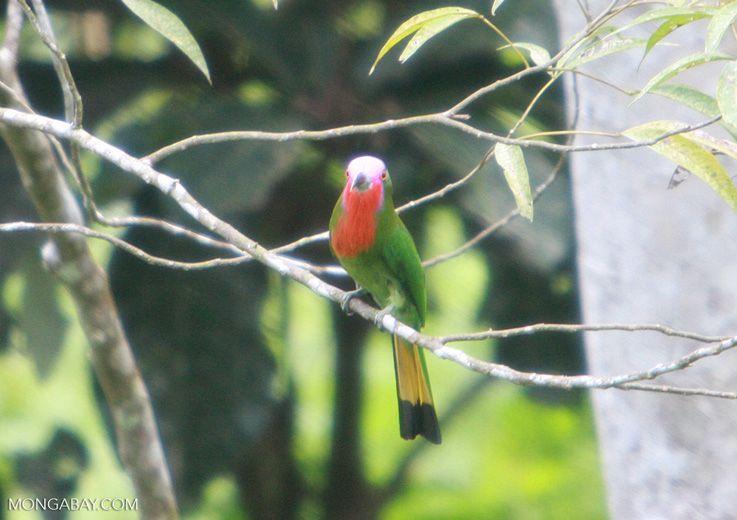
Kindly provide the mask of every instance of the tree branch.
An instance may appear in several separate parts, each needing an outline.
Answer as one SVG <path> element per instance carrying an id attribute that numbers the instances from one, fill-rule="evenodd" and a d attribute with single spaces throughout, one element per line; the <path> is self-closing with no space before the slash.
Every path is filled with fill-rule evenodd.
<path id="1" fill-rule="evenodd" d="M 122 461 L 140 498 L 142 515 L 147 518 L 175 518 L 177 514 L 171 482 L 157 430 L 148 394 L 123 331 L 110 290 L 106 274 L 93 260 L 85 239 L 69 234 L 59 234 L 43 250 L 45 262 L 65 285 L 74 300 L 83 329 L 90 344 L 91 359 L 113 417 Z M 28 129 L 2 125 L 2 134 L 14 157 L 24 184 L 43 220 L 82 225 L 82 214 L 55 160 L 52 148 L 46 136 Z M 0 53 L 0 79 L 17 93 L 18 98 L 25 100 L 16 70 L 17 39 L 22 21 L 18 2 L 11 0 L 7 4 L 6 37 Z M 7 104 L 24 107 L 5 92 L 0 97 Z"/>
<path id="2" fill-rule="evenodd" d="M 152 255 L 134 245 L 115 236 L 97 231 L 82 225 L 67 223 L 48 223 L 14 222 L 10 223 L 0 224 L 0 233 L 41 232 L 55 234 L 75 234 L 107 241 L 117 247 L 151 265 L 173 269 L 189 271 L 236 265 L 240 264 L 251 257 L 219 258 L 196 262 L 186 262 L 173 260 Z"/>
<path id="3" fill-rule="evenodd" d="M 335 287 L 326 283 L 292 261 L 268 250 L 227 223 L 218 218 L 196 200 L 178 180 L 155 170 L 148 164 L 97 138 L 82 129 L 76 129 L 64 122 L 7 109 L 0 109 L 0 121 L 13 126 L 35 129 L 73 142 L 107 160 L 127 172 L 135 175 L 145 182 L 154 186 L 178 203 L 182 209 L 207 229 L 220 236 L 236 247 L 248 253 L 265 266 L 305 286 L 318 295 L 336 302 L 342 302 L 346 293 Z M 378 310 L 359 300 L 353 298 L 348 306 L 352 311 L 385 331 L 392 332 L 409 341 L 425 348 L 440 358 L 452 361 L 468 369 L 520 385 L 533 385 L 566 389 L 577 388 L 601 389 L 614 388 L 729 398 L 737 398 L 737 394 L 703 389 L 685 389 L 677 387 L 633 384 L 686 368 L 691 364 L 701 359 L 719 354 L 737 346 L 737 337 L 692 352 L 667 364 L 661 364 L 644 371 L 609 377 L 583 376 L 565 376 L 517 371 L 507 366 L 477 359 L 460 350 L 450 347 L 443 343 L 442 338 L 424 335 L 397 320 L 391 315 L 380 315 Z"/>
<path id="4" fill-rule="evenodd" d="M 536 324 L 504 329 L 490 329 L 482 332 L 451 335 L 446 335 L 439 339 L 444 343 L 481 340 L 493 338 L 506 338 L 523 335 L 528 335 L 543 332 L 554 332 L 573 333 L 585 331 L 621 331 L 625 332 L 646 331 L 658 332 L 668 336 L 684 338 L 706 343 L 716 343 L 730 340 L 730 336 L 711 336 L 675 329 L 671 327 L 659 324 L 621 324 L 617 323 L 589 325 L 583 324 L 559 324 L 540 323 Z"/>
<path id="5" fill-rule="evenodd" d="M 285 132 L 273 132 L 250 130 L 220 132 L 191 136 L 166 146 L 143 158 L 148 164 L 152 165 L 171 155 L 195 146 L 244 140 L 284 142 L 296 140 L 324 140 L 359 134 L 370 134 L 422 124 L 435 124 L 455 128 L 477 138 L 499 143 L 518 145 L 526 148 L 534 147 L 561 152 L 589 151 L 634 148 L 655 144 L 661 140 L 674 135 L 712 124 L 715 121 L 708 121 L 700 125 L 675 131 L 672 135 L 665 135 L 650 142 L 593 144 L 584 146 L 568 146 L 526 139 L 517 139 L 484 131 L 462 122 L 469 117 L 460 112 L 479 99 L 501 88 L 514 83 L 536 73 L 546 72 L 558 62 L 562 57 L 613 16 L 628 8 L 636 2 L 632 0 L 615 11 L 617 0 L 613 0 L 606 9 L 593 20 L 552 58 L 546 62 L 526 68 L 478 89 L 445 111 L 374 123 L 351 125 L 325 130 L 301 130 Z"/>

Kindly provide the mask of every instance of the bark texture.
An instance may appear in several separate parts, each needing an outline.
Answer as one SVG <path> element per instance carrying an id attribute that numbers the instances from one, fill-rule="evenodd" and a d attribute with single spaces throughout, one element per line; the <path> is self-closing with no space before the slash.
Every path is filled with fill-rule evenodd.
<path id="1" fill-rule="evenodd" d="M 710 188 L 693 176 L 675 189 L 666 189 L 675 166 L 648 149 L 630 151 L 574 154 L 571 158 L 582 307 L 584 322 L 660 322 L 706 333 L 735 334 L 737 326 L 737 216 Z M 617 519 L 737 518 L 737 476 L 737 407 L 734 402 L 707 398 L 620 392 L 611 390 L 592 393 L 611 516 Z M 649 120 L 670 119 L 694 123 L 707 119 L 652 94 L 628 108 L 628 98 L 606 87 L 582 78 L 578 81 L 582 108 L 579 129 L 621 130 Z M 685 353 L 694 346 L 688 341 L 652 334 L 612 333 L 589 333 L 585 342 L 590 373 L 604 375 L 633 371 Z M 626 88 L 641 88 L 654 74 L 678 58 L 703 49 L 704 25 L 696 24 L 680 30 L 669 39 L 680 42 L 680 47 L 659 46 L 637 71 L 641 50 L 593 63 L 584 69 Z M 737 381 L 737 353 L 728 352 L 685 371 L 662 378 L 665 383 L 733 390 Z M 562 42 L 586 22 L 575 2 L 556 0 Z M 700 67 L 675 82 L 689 82 L 713 95 L 720 65 Z M 598 0 L 587 2 L 595 14 L 610 2 Z M 636 11 L 617 20 L 620 26 L 640 12 Z M 570 80 L 567 87 L 569 100 L 573 94 Z"/>
<path id="2" fill-rule="evenodd" d="M 44 262 L 59 278 L 69 291 L 74 301 L 78 315 L 91 348 L 91 359 L 113 417 L 121 460 L 133 483 L 139 502 L 140 513 L 143 518 L 176 518 L 177 512 L 168 469 L 164 457 L 149 397 L 122 327 L 105 272 L 93 259 L 84 237 L 71 234 L 53 236 L 43 250 Z M 81 210 L 60 169 L 48 138 L 40 132 L 3 126 L 0 131 L 16 162 L 23 184 L 43 221 L 81 224 L 83 219 Z M 0 94 L 1 105 L 23 110 L 24 93 L 16 71 L 16 55 L 22 15 L 17 3 L 12 1 L 8 4 L 5 43 L 0 53 L 0 79 L 17 93 L 15 98 L 4 91 Z"/>

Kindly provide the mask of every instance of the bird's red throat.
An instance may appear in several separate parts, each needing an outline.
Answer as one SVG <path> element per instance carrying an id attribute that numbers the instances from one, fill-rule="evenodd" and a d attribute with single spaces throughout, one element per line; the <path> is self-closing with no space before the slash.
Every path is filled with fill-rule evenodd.
<path id="1" fill-rule="evenodd" d="M 381 184 L 375 184 L 363 192 L 351 190 L 347 185 L 343 193 L 343 213 L 336 224 L 336 228 L 331 238 L 331 244 L 333 249 L 338 256 L 350 258 L 358 255 L 369 249 L 374 243 L 376 234 L 377 218 L 377 213 L 383 201 L 383 192 Z"/>

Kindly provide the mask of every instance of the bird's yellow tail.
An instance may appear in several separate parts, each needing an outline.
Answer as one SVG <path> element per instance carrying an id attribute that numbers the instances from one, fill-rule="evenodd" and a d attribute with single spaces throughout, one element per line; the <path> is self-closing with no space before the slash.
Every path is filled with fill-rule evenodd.
<path id="1" fill-rule="evenodd" d="M 393 341 L 394 359 L 400 423 L 400 433 L 403 439 L 413 439 L 419 434 L 435 444 L 440 444 L 441 440 L 440 430 L 432 396 L 427 369 L 425 364 L 424 355 L 421 349 L 394 334 Z"/>

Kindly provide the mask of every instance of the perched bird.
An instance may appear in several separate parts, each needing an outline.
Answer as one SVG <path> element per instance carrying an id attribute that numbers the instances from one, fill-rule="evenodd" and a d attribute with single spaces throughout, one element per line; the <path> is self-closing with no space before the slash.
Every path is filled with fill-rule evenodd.
<path id="1" fill-rule="evenodd" d="M 364 291 L 368 292 L 383 310 L 381 316 L 390 313 L 399 320 L 418 330 L 424 325 L 427 305 L 424 273 L 414 241 L 396 212 L 392 197 L 392 183 L 384 163 L 376 157 L 362 156 L 352 160 L 347 167 L 345 187 L 334 208 L 329 226 L 331 251 L 357 284 L 358 289 L 347 294 L 343 302 L 344 309 L 351 299 Z M 393 334 L 393 349 L 401 436 L 405 439 L 413 439 L 419 434 L 437 445 L 442 441 L 431 391 L 423 350 Z"/>

